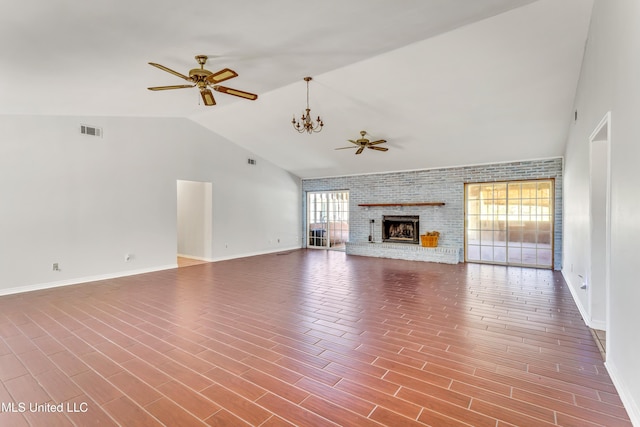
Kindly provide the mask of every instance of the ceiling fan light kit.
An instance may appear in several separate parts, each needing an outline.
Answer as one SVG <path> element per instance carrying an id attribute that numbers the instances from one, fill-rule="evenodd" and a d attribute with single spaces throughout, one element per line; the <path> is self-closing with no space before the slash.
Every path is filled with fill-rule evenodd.
<path id="1" fill-rule="evenodd" d="M 321 131 L 324 124 L 319 115 L 315 122 L 311 119 L 309 103 L 309 83 L 312 79 L 312 77 L 305 77 L 304 80 L 306 83 L 307 89 L 307 93 L 306 100 L 307 100 L 305 112 L 301 117 L 300 120 L 296 120 L 295 113 L 291 122 L 295 130 L 300 133 L 309 133 L 307 134 L 317 133 Z"/>
<path id="2" fill-rule="evenodd" d="M 353 148 L 357 148 L 356 155 L 360 154 L 367 148 L 374 150 L 383 152 L 388 151 L 388 148 L 377 146 L 380 144 L 386 143 L 387 141 L 382 139 L 374 141 L 370 141 L 369 139 L 365 138 L 366 131 L 360 131 L 361 138 L 354 140 L 347 140 L 355 145 L 344 147 L 336 148 L 336 150 L 349 149 Z"/>
<path id="3" fill-rule="evenodd" d="M 151 87 L 147 89 L 154 91 L 177 89 L 197 87 L 199 90 L 203 101 L 206 106 L 210 106 L 217 105 L 211 89 L 223 93 L 251 100 L 255 100 L 259 97 L 255 94 L 218 85 L 217 84 L 238 76 L 236 72 L 230 69 L 225 68 L 214 73 L 204 68 L 208 58 L 206 55 L 197 55 L 195 58 L 201 68 L 190 69 L 188 76 L 173 70 L 160 64 L 149 62 L 149 64 L 162 70 L 192 83 L 191 84 Z"/>

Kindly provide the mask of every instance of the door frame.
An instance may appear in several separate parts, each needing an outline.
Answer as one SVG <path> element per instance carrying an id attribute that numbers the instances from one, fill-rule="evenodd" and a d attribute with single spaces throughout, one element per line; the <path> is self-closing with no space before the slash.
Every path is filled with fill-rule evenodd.
<path id="1" fill-rule="evenodd" d="M 609 323 L 610 311 L 609 303 L 610 297 L 611 230 L 611 111 L 604 115 L 589 137 L 589 153 L 590 157 L 589 182 L 589 275 L 587 283 L 589 318 L 589 326 L 593 328 L 606 331 Z M 601 314 L 602 309 L 596 310 L 598 303 L 604 307 L 605 314 Z M 605 182 L 596 182 L 604 176 Z M 604 299 L 604 303 L 600 300 Z"/>
<path id="2" fill-rule="evenodd" d="M 557 208 L 555 197 L 556 185 L 555 178 L 515 179 L 510 180 L 479 182 L 469 182 L 464 184 L 464 262 L 496 265 L 515 266 L 531 268 L 536 268 L 553 269 L 555 262 L 555 213 Z M 509 213 L 505 212 L 505 261 L 486 260 L 478 259 L 469 259 L 469 244 L 468 237 L 469 231 L 468 192 L 469 186 L 477 185 L 479 186 L 486 185 L 505 184 L 508 192 L 509 185 L 516 183 L 526 183 L 550 181 L 550 194 L 549 198 L 552 208 L 549 214 L 550 219 L 549 224 L 550 228 L 549 232 L 550 254 L 550 265 L 540 264 L 535 265 L 521 262 L 509 262 L 509 251 L 510 233 L 508 225 L 508 219 Z M 507 199 L 504 199 L 508 202 L 509 198 L 507 192 Z M 494 229 L 493 232 L 498 231 Z"/>
<path id="3" fill-rule="evenodd" d="M 331 237 L 335 230 L 332 226 L 330 218 L 331 211 L 329 212 L 331 203 L 327 202 L 327 213 L 324 221 L 319 223 L 325 223 L 323 228 L 324 232 L 317 235 L 311 233 L 316 229 L 310 229 L 312 218 L 312 210 L 309 203 L 311 194 L 326 194 L 345 193 L 349 196 L 349 190 L 318 190 L 316 191 L 307 191 L 305 195 L 306 216 L 305 223 L 306 247 L 312 249 L 331 249 L 342 250 L 346 249 L 341 247 L 339 248 L 333 247 Z M 347 219 L 347 225 L 348 223 L 349 211 L 350 207 L 347 199 L 346 207 Z M 319 245 L 311 245 L 312 241 L 317 242 L 317 239 L 321 239 L 320 242 L 325 244 Z M 347 227 L 345 244 L 349 238 L 349 232 Z M 341 236 L 345 236 L 343 232 L 340 232 Z"/>

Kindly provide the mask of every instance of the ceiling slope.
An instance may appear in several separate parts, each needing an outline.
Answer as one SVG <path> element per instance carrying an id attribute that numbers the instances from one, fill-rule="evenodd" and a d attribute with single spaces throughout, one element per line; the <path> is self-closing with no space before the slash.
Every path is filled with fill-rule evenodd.
<path id="1" fill-rule="evenodd" d="M 307 6 L 292 0 L 216 2 L 197 0 L 181 2 L 135 0 L 124 3 L 98 3 L 75 0 L 21 0 L 0 17 L 0 114 L 23 114 L 187 117 L 299 176 L 311 177 L 439 167 L 556 156 L 562 154 L 587 31 L 592 1 L 581 0 L 329 0 Z M 229 66 L 240 74 L 227 85 L 260 95 L 255 103 L 216 92 L 216 107 L 204 107 L 195 88 L 151 93 L 146 87 L 181 84 L 185 82 L 146 63 L 156 62 L 183 73 L 196 66 L 194 55 L 209 54 L 207 68 L 213 71 Z M 314 76 L 310 88 L 312 114 L 321 115 L 327 125 L 321 134 L 301 135 L 291 130 L 291 115 L 303 113 L 306 91 L 303 76 Z M 365 129 L 373 139 L 386 139 L 389 152 L 366 151 L 357 157 L 349 150 L 333 150 L 356 138 Z"/>

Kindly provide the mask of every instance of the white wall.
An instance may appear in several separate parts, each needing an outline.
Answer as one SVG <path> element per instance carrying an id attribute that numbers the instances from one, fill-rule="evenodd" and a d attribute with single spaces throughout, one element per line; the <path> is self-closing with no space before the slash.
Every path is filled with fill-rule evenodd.
<path id="1" fill-rule="evenodd" d="M 0 116 L 0 294 L 172 267 L 176 265 L 177 241 L 177 180 L 213 182 L 213 243 L 210 249 L 212 259 L 224 259 L 300 247 L 301 213 L 301 184 L 299 179 L 259 158 L 256 166 L 248 166 L 247 157 L 257 157 L 186 119 L 19 116 Z M 90 137 L 79 133 L 80 123 L 103 127 L 104 138 Z M 52 263 L 59 263 L 60 271 L 52 271 Z M 125 254 L 133 254 L 129 262 L 125 261 Z"/>
<path id="2" fill-rule="evenodd" d="M 571 127 L 565 158 L 565 187 L 564 274 L 583 308 L 588 307 L 585 293 L 579 289 L 577 274 L 587 275 L 590 271 L 588 246 L 590 230 L 589 205 L 589 136 L 607 112 L 611 110 L 611 252 L 609 298 L 607 326 L 607 367 L 635 424 L 640 426 L 640 343 L 638 337 L 640 289 L 638 278 L 638 247 L 640 240 L 640 142 L 640 3 L 636 0 L 596 0 L 575 105 L 579 120 Z"/>

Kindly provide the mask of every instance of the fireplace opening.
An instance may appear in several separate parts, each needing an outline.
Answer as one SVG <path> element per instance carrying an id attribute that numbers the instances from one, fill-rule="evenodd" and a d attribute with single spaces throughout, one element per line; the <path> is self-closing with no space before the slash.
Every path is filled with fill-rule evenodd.
<path id="1" fill-rule="evenodd" d="M 384 215 L 382 222 L 382 238 L 383 242 L 409 243 L 414 244 L 419 244 L 419 216 L 415 215 L 395 216 L 390 216 Z"/>

